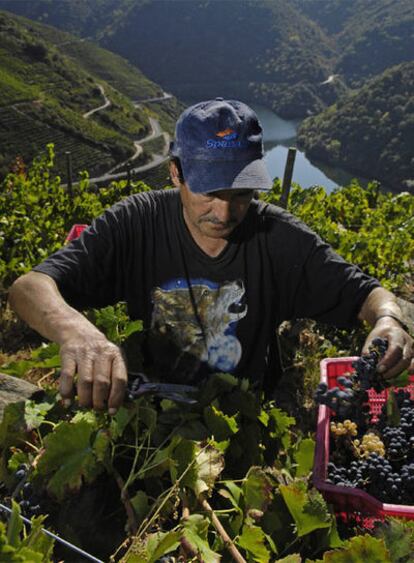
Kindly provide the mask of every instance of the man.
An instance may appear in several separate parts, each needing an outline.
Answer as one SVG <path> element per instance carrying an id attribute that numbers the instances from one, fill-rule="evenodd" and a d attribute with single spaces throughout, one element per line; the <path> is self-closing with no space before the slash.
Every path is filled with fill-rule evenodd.
<path id="1" fill-rule="evenodd" d="M 345 262 L 304 225 L 286 212 L 254 198 L 255 190 L 269 190 L 272 184 L 263 162 L 262 130 L 256 115 L 249 107 L 238 101 L 219 98 L 191 106 L 179 118 L 171 151 L 170 175 L 176 189 L 136 194 L 115 205 L 96 220 L 80 237 L 15 282 L 10 291 L 10 304 L 21 317 L 44 336 L 61 344 L 61 364 L 60 391 L 64 401 L 71 403 L 75 373 L 79 404 L 113 412 L 122 404 L 127 378 L 127 369 L 121 351 L 106 339 L 78 310 L 126 301 L 131 318 L 143 318 L 148 337 L 144 346 L 148 368 L 160 379 L 195 383 L 213 371 L 228 371 L 261 384 L 265 377 L 278 377 L 274 371 L 272 342 L 276 327 L 282 320 L 307 317 L 343 327 L 352 327 L 359 318 L 373 326 L 364 348 L 376 337 L 386 338 L 390 346 L 378 369 L 390 378 L 408 367 L 413 356 L 413 341 L 404 329 L 399 308 L 393 295 L 354 266 Z"/>

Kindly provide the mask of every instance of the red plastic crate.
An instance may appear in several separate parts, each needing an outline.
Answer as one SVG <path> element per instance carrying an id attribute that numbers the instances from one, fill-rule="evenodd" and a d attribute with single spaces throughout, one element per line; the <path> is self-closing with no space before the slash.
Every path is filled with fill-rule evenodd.
<path id="1" fill-rule="evenodd" d="M 353 515 L 360 519 L 364 527 L 371 527 L 374 519 L 382 519 L 386 516 L 393 516 L 414 519 L 414 506 L 383 503 L 361 489 L 334 485 L 326 482 L 327 472 L 327 466 L 329 461 L 330 421 L 331 411 L 326 405 L 320 405 L 319 409 L 316 436 L 316 444 L 313 474 L 313 484 L 321 491 L 327 502 L 333 505 L 336 511 L 348 520 Z M 336 386 L 338 376 L 353 372 L 352 364 L 358 357 L 345 357 L 343 358 L 330 358 L 322 360 L 320 382 L 325 382 L 329 388 Z M 387 390 L 379 394 L 371 389 L 369 393 L 369 400 L 373 421 L 375 421 L 387 397 Z M 410 383 L 405 389 L 409 390 L 413 399 L 414 395 L 414 376 L 410 376 Z"/>
<path id="2" fill-rule="evenodd" d="M 67 243 L 79 237 L 83 231 L 89 225 L 85 224 L 74 224 L 71 228 L 66 238 L 65 242 Z"/>

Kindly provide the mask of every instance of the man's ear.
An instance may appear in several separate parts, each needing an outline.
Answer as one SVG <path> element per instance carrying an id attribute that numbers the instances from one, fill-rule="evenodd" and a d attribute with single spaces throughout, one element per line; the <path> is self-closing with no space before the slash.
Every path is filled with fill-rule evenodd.
<path id="1" fill-rule="evenodd" d="M 179 172 L 177 166 L 174 162 L 170 161 L 169 164 L 169 169 L 170 177 L 172 182 L 175 187 L 179 188 L 181 183 L 180 181 Z"/>

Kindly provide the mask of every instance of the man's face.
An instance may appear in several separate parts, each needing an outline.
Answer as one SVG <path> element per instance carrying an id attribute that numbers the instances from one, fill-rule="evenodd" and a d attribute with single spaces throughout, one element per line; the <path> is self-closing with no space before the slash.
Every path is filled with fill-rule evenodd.
<path id="1" fill-rule="evenodd" d="M 200 236 L 217 239 L 224 239 L 228 237 L 238 224 L 242 222 L 247 212 L 255 190 L 240 189 L 242 190 L 233 189 L 221 190 L 206 194 L 196 194 L 190 191 L 188 186 L 185 182 L 180 184 L 180 192 L 183 208 L 184 217 L 190 231 L 194 232 Z"/>

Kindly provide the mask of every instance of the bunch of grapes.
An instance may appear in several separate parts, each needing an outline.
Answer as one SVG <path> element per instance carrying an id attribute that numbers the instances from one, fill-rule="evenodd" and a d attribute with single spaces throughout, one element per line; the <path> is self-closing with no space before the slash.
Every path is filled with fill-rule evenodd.
<path id="1" fill-rule="evenodd" d="M 386 340 L 378 338 L 373 340 L 369 353 L 362 356 L 352 364 L 356 373 L 345 376 L 338 377 L 338 386 L 329 389 L 326 383 L 323 382 L 319 384 L 314 395 L 316 403 L 326 405 L 333 410 L 339 419 L 349 418 L 357 422 L 360 427 L 365 429 L 368 425 L 370 416 L 370 408 L 368 404 L 368 397 L 367 390 L 372 387 L 377 390 L 382 390 L 384 387 L 384 383 L 377 371 L 377 366 L 379 361 L 384 355 L 388 345 Z"/>
<path id="2" fill-rule="evenodd" d="M 383 442 L 380 437 L 376 434 L 372 432 L 368 432 L 362 437 L 362 441 L 358 440 L 358 439 L 353 441 L 354 446 L 360 456 L 365 458 L 369 457 L 372 453 L 376 453 L 384 458 L 385 452 L 385 447 Z"/>
<path id="3" fill-rule="evenodd" d="M 386 386 L 386 382 L 377 371 L 377 366 L 380 360 L 384 355 L 388 346 L 387 340 L 379 338 L 377 338 L 372 341 L 368 354 L 363 355 L 353 363 L 356 378 L 361 388 L 365 390 L 372 388 L 378 393 L 384 390 Z"/>
<path id="4" fill-rule="evenodd" d="M 331 434 L 332 434 L 336 437 L 345 436 L 349 437 L 350 436 L 356 436 L 358 432 L 356 423 L 347 419 L 343 422 L 331 422 L 330 427 Z"/>
<path id="5" fill-rule="evenodd" d="M 320 384 L 315 394 L 316 401 L 320 404 L 325 404 L 333 410 L 330 426 L 330 459 L 327 472 L 327 482 L 340 486 L 355 487 L 361 488 L 383 502 L 402 504 L 414 504 L 414 399 L 407 390 L 390 391 L 391 395 L 389 401 L 383 405 L 382 411 L 377 421 L 371 420 L 368 390 L 373 389 L 377 392 L 384 391 L 387 382 L 377 373 L 378 363 L 387 350 L 387 340 L 375 339 L 369 353 L 358 359 L 353 365 L 355 373 L 337 378 L 338 386 L 331 389 L 324 383 Z"/>
<path id="6" fill-rule="evenodd" d="M 14 475 L 17 481 L 17 485 L 13 494 L 14 498 L 19 502 L 22 514 L 28 518 L 41 514 L 40 498 L 35 494 L 31 483 L 27 480 L 29 475 L 29 466 L 26 464 L 21 464 L 18 468 Z"/>

